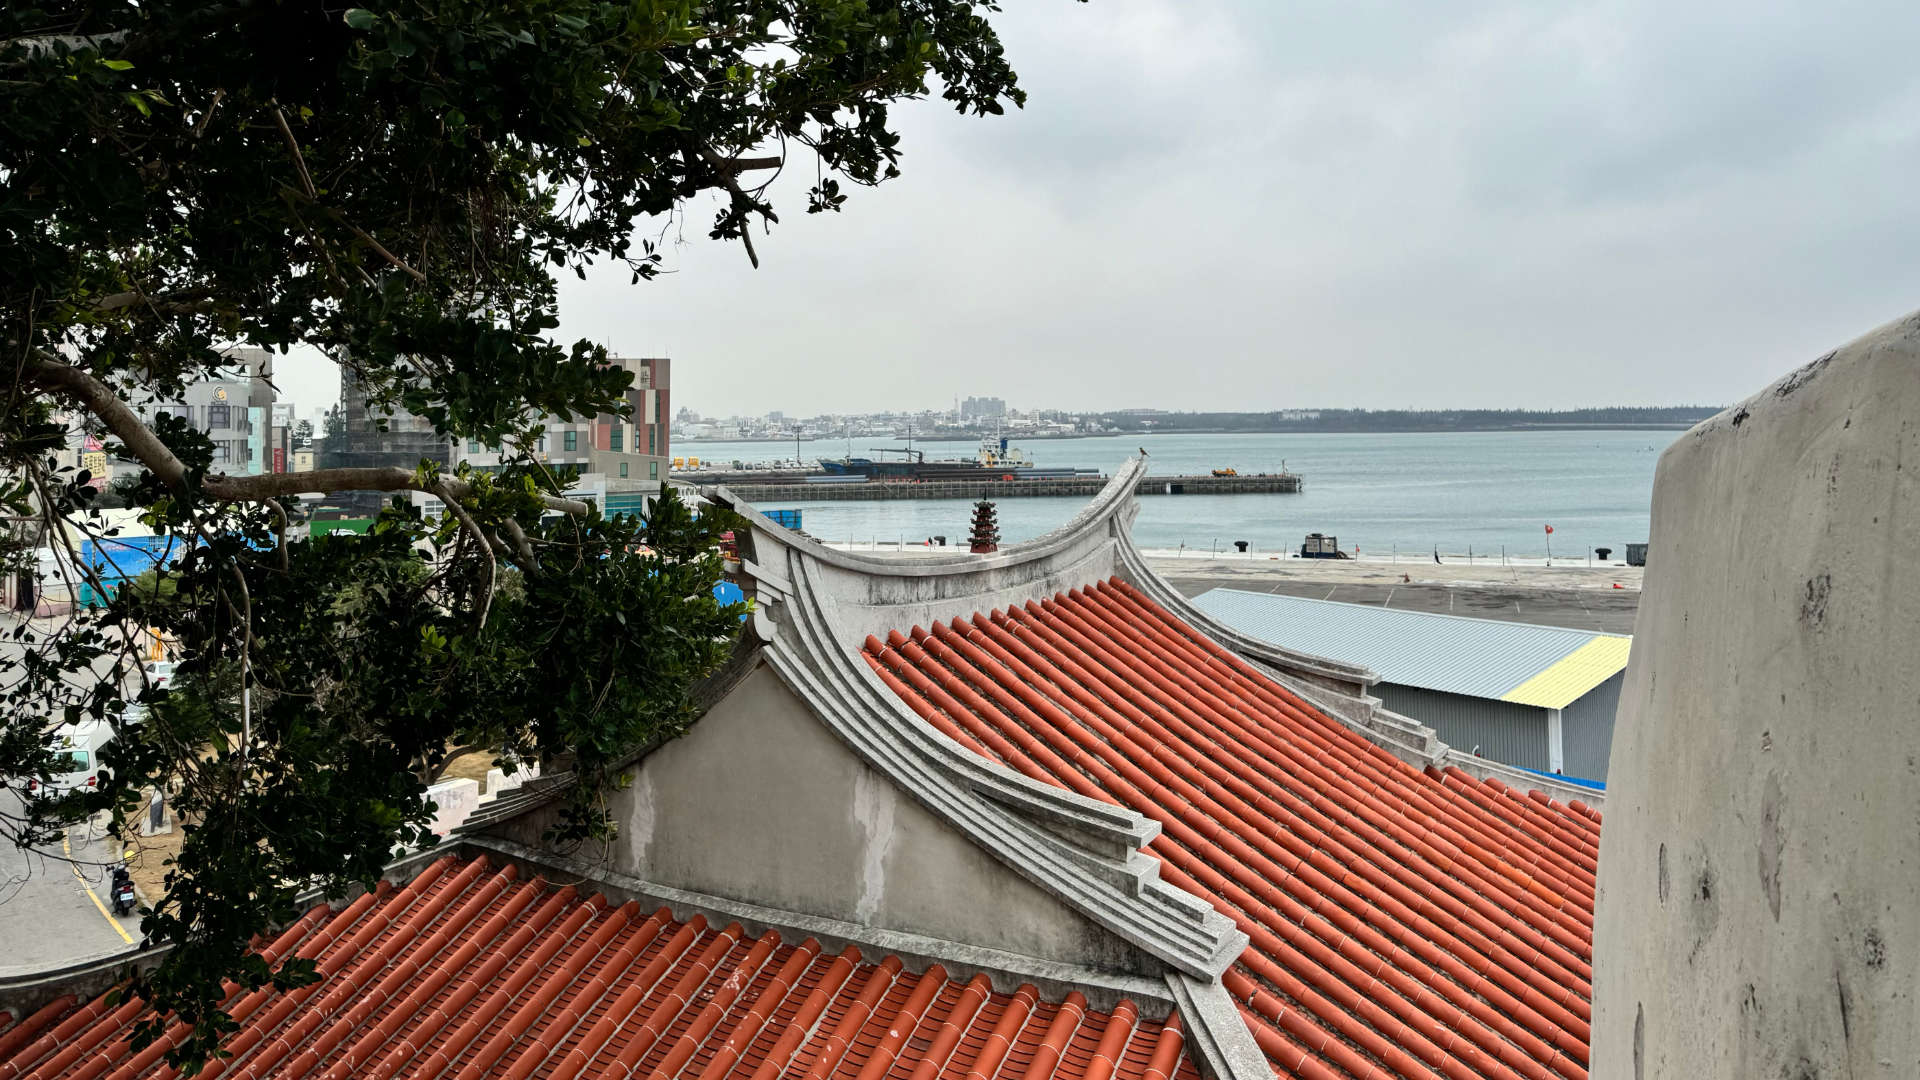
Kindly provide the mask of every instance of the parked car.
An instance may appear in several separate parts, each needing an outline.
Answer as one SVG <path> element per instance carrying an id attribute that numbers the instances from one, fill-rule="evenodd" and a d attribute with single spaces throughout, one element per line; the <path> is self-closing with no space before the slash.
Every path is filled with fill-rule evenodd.
<path id="1" fill-rule="evenodd" d="M 150 661 L 143 665 L 146 681 L 148 685 L 155 689 L 163 689 L 169 686 L 177 666 L 175 661 Z"/>
<path id="2" fill-rule="evenodd" d="M 111 777 L 111 772 L 100 764 L 99 751 L 114 739 L 113 727 L 104 721 L 89 720 L 62 726 L 54 737 L 54 750 L 61 760 L 50 779 L 44 786 L 46 795 L 59 795 L 71 790 L 94 788 L 103 777 Z M 40 793 L 43 785 L 37 780 L 28 779 L 28 792 Z"/>

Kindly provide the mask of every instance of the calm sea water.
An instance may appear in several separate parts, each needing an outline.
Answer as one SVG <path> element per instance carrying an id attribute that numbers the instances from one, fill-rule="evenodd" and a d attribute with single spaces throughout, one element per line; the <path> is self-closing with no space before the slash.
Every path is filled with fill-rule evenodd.
<path id="1" fill-rule="evenodd" d="M 1545 525 L 1553 525 L 1553 553 L 1572 557 L 1594 546 L 1612 547 L 1617 560 L 1625 544 L 1648 539 L 1651 488 L 1658 454 L 1681 433 L 1672 431 L 1531 431 L 1442 434 L 1299 434 L 1130 436 L 1029 442 L 1021 446 L 1040 465 L 1094 467 L 1108 473 L 1144 445 L 1152 474 L 1195 474 L 1226 466 L 1247 473 L 1286 469 L 1304 476 L 1304 492 L 1294 495 L 1142 496 L 1134 533 L 1140 547 L 1204 549 L 1246 539 L 1257 550 L 1296 549 L 1308 531 L 1336 535 L 1344 549 L 1374 554 L 1427 552 L 1493 554 L 1536 557 L 1546 554 Z M 941 500 L 783 502 L 804 511 L 804 529 L 825 540 L 909 542 L 940 534 L 957 543 L 969 532 L 970 500 Z M 1085 500 L 1065 498 L 1011 498 L 997 502 L 1003 542 L 1017 542 L 1043 534 L 1073 516 Z M 792 460 L 794 443 L 676 442 L 673 453 L 715 462 Z M 972 456 L 973 442 L 916 442 L 932 458 Z M 839 439 L 800 443 L 805 460 L 845 455 L 847 444 Z M 855 438 L 854 453 L 899 443 Z"/>

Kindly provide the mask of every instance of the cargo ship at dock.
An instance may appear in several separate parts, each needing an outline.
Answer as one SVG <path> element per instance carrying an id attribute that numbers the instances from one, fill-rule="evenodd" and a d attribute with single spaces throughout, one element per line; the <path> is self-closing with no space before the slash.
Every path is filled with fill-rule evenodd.
<path id="1" fill-rule="evenodd" d="M 873 452 L 901 454 L 899 459 L 848 456 L 840 459 L 821 459 L 819 463 L 825 474 L 819 480 L 848 482 L 881 481 L 928 482 L 981 480 L 1066 479 L 1101 476 L 1099 470 L 1067 467 L 1042 467 L 1035 464 L 1019 449 L 1011 447 L 1006 436 L 983 438 L 975 457 L 927 461 L 923 452 L 908 448 L 901 450 L 877 450 Z"/>

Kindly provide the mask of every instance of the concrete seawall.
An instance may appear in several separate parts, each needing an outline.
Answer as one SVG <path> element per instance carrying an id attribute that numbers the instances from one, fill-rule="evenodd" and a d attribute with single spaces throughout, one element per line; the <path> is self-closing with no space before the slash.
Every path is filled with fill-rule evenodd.
<path id="1" fill-rule="evenodd" d="M 1101 476 L 1012 479 L 988 478 L 910 482 L 822 483 L 736 483 L 728 485 L 735 495 L 754 503 L 837 500 L 852 501 L 909 499 L 1046 497 L 1055 496 L 1089 497 L 1100 492 L 1109 479 Z M 1203 476 L 1143 476 L 1135 485 L 1136 495 L 1298 493 L 1302 488 L 1302 478 L 1296 474 L 1267 474 L 1225 477 Z"/>

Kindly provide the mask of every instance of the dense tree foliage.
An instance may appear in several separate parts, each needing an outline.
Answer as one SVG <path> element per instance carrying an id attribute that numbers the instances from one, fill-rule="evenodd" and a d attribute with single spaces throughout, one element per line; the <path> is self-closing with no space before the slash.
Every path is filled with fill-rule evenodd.
<path id="1" fill-rule="evenodd" d="M 0 338 L 8 369 L 0 429 L 8 570 L 29 567 L 40 544 L 72 569 L 80 542 L 104 529 L 90 485 L 53 455 L 79 425 L 145 470 L 116 494 L 179 546 L 160 571 L 58 625 L 15 621 L 0 661 L 0 770 L 23 810 L 0 807 L 11 840 L 45 846 L 81 817 L 105 813 L 123 831 L 155 788 L 192 824 L 167 887 L 142 922 L 148 942 L 176 948 L 129 989 L 175 1019 L 150 1026 L 181 1064 L 205 1059 L 229 1028 L 222 978 L 248 987 L 312 977 L 296 963 L 272 972 L 245 952 L 250 935 L 291 916 L 299 892 L 371 879 L 396 845 L 424 842 L 423 783 L 454 747 L 485 746 L 505 760 L 563 760 L 583 779 L 562 831 L 578 838 L 608 829 L 598 808 L 620 756 L 689 722 L 689 688 L 723 658 L 740 612 L 713 601 L 720 519 L 663 499 L 641 520 L 599 514 L 529 454 L 544 418 L 624 414 L 629 377 L 592 344 L 558 340 L 555 274 L 618 259 L 638 283 L 661 266 L 649 236 L 685 215 L 711 213 L 710 236 L 740 242 L 757 264 L 753 235 L 777 220 L 767 187 L 791 156 L 813 177 L 808 212 L 839 210 L 845 190 L 895 177 L 901 154 L 889 103 L 937 92 L 960 111 L 988 115 L 1023 100 L 981 1 L 962 0 L 410 0 L 359 8 L 308 0 L 29 0 L 0 8 Z M 448 438 L 477 438 L 517 452 L 498 475 L 393 467 L 243 476 L 216 467 L 208 438 L 180 421 L 138 409 L 218 371 L 231 344 L 323 349 L 372 389 L 376 402 L 427 417 Z M 297 491 L 370 490 L 435 494 L 448 510 L 437 518 L 399 495 L 366 537 L 289 538 Z M 56 798 L 50 738 L 59 725 L 91 718 L 116 726 L 100 786 Z M 149 686 L 137 661 L 155 629 L 185 657 L 171 688 Z M 122 712 L 137 701 L 147 719 L 130 727 Z"/>

